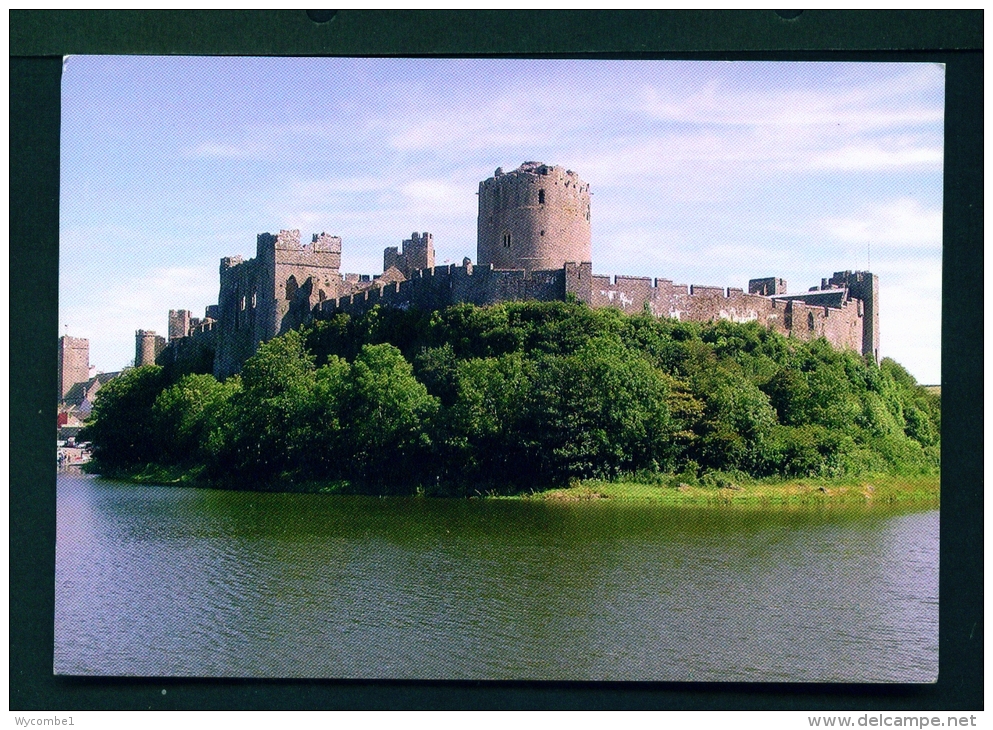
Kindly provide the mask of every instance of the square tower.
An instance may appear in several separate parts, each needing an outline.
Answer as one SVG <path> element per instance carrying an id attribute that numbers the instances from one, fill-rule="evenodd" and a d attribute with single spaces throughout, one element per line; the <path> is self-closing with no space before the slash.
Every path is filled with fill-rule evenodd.
<path id="1" fill-rule="evenodd" d="M 879 343 L 880 339 L 879 316 L 879 283 L 878 276 L 866 271 L 844 271 L 835 273 L 826 283 L 832 287 L 847 287 L 849 297 L 861 301 L 863 309 L 863 325 L 862 354 L 872 356 L 877 364 L 881 361 Z"/>
<path id="2" fill-rule="evenodd" d="M 69 390 L 77 383 L 86 382 L 89 378 L 88 341 L 87 339 L 64 336 L 59 338 L 59 351 L 58 372 L 60 400 L 64 399 Z"/>
<path id="3" fill-rule="evenodd" d="M 168 337 L 170 341 L 185 337 L 189 334 L 191 326 L 191 313 L 187 310 L 169 310 L 168 319 L 169 328 L 168 329 Z"/>
<path id="4" fill-rule="evenodd" d="M 428 232 L 419 233 L 413 232 L 410 239 L 403 240 L 402 247 L 389 247 L 384 250 L 384 272 L 393 266 L 407 278 L 411 278 L 413 272 L 417 270 L 434 268 L 435 259 L 432 234 Z"/>
<path id="5" fill-rule="evenodd" d="M 785 280 L 777 277 L 766 277 L 768 278 L 755 279 L 749 280 L 748 287 L 749 294 L 754 294 L 764 296 L 782 295 L 787 293 L 787 286 Z"/>

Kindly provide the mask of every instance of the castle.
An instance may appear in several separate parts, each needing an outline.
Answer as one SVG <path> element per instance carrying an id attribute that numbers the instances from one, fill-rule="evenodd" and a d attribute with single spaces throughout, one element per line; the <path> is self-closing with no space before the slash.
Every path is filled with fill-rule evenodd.
<path id="1" fill-rule="evenodd" d="M 496 170 L 494 176 L 480 183 L 478 193 L 477 264 L 465 257 L 461 265 L 434 266 L 434 237 L 425 231 L 384 250 L 383 272 L 377 276 L 340 273 L 342 239 L 322 232 L 303 243 L 298 230 L 258 234 L 255 259 L 221 258 L 218 304 L 207 307 L 204 318 L 193 318 L 188 310 L 169 311 L 169 341 L 147 330 L 137 332 L 135 366 L 155 362 L 212 361 L 214 375 L 220 378 L 236 373 L 261 343 L 316 318 L 326 318 L 337 312 L 361 313 L 376 305 L 404 308 L 440 309 L 460 302 L 484 305 L 513 300 L 576 300 L 593 307 L 613 307 L 632 313 L 647 311 L 657 316 L 693 321 L 756 321 L 787 336 L 807 340 L 823 337 L 836 347 L 853 350 L 879 360 L 879 278 L 868 272 L 838 272 L 804 293 L 788 293 L 785 280 L 773 277 L 749 280 L 748 290 L 672 283 L 668 278 L 594 275 L 592 264 L 589 185 L 570 169 L 527 161 L 514 171 Z"/>
<path id="2" fill-rule="evenodd" d="M 116 372 L 110 373 L 97 372 L 89 363 L 89 343 L 87 339 L 68 336 L 61 336 L 58 342 L 58 374 L 59 400 L 57 413 L 59 440 L 64 442 L 73 439 L 78 433 L 85 419 L 90 413 L 98 391 L 108 382 L 120 374 Z"/>

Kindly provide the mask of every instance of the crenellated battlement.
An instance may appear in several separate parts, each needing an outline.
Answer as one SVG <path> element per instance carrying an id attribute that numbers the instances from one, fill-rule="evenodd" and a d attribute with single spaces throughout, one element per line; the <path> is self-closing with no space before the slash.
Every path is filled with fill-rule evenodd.
<path id="1" fill-rule="evenodd" d="M 315 316 L 328 316 L 337 312 L 362 313 L 376 304 L 406 308 L 439 309 L 459 303 L 472 303 L 481 306 L 507 301 L 535 299 L 548 301 L 565 299 L 564 269 L 532 272 L 521 270 L 498 270 L 491 264 L 480 266 L 466 261 L 461 264 L 452 264 L 414 271 L 410 279 L 382 284 L 375 282 L 361 291 L 321 303 L 315 311 Z"/>
<path id="2" fill-rule="evenodd" d="M 342 238 L 323 232 L 319 234 L 313 234 L 312 241 L 309 247 L 314 253 L 331 253 L 340 254 L 342 250 Z M 306 243 L 301 246 L 301 250 L 307 250 L 308 246 Z"/>
<path id="3" fill-rule="evenodd" d="M 670 278 L 594 274 L 591 258 L 590 187 L 573 170 L 529 160 L 508 173 L 499 168 L 478 186 L 477 265 L 466 258 L 459 264 L 436 266 L 432 233 L 415 231 L 399 245 L 383 248 L 383 272 L 377 275 L 341 273 L 342 238 L 324 232 L 313 234 L 309 242 L 303 242 L 298 228 L 258 234 L 256 258 L 228 257 L 220 259 L 218 300 L 199 321 L 186 310 L 170 311 L 169 334 L 177 352 L 202 353 L 215 346 L 214 373 L 220 378 L 237 372 L 261 343 L 312 320 L 342 312 L 361 313 L 376 305 L 434 310 L 461 303 L 484 305 L 523 300 L 560 301 L 573 298 L 592 307 L 607 307 L 688 321 L 758 322 L 785 335 L 805 340 L 823 336 L 837 347 L 847 347 L 879 359 L 878 278 L 869 272 L 838 271 L 805 293 L 788 295 L 785 280 L 775 277 L 750 279 L 747 288 L 674 283 Z M 155 337 L 145 337 L 146 351 L 155 351 Z"/>

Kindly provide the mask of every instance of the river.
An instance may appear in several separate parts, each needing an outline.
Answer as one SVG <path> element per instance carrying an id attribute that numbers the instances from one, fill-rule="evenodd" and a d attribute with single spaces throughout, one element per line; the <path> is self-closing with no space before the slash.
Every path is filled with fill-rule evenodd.
<path id="1" fill-rule="evenodd" d="M 133 485 L 88 476 L 58 475 L 55 646 L 56 674 L 151 676 L 596 680 L 932 682 L 938 670 L 938 510 L 922 508 L 675 508 L 632 503 L 555 503 L 503 500 L 441 500 L 260 493 Z"/>

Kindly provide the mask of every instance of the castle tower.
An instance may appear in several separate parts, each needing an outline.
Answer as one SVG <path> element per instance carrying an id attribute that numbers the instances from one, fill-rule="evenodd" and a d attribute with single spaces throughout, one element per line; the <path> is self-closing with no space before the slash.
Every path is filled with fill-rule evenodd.
<path id="1" fill-rule="evenodd" d="M 136 344 L 135 367 L 154 364 L 158 356 L 165 348 L 166 343 L 165 338 L 158 335 L 153 331 L 136 330 Z"/>
<path id="2" fill-rule="evenodd" d="M 310 316 L 313 307 L 324 300 L 339 297 L 343 280 L 339 271 L 342 246 L 341 238 L 324 233 L 314 234 L 309 243 L 302 242 L 299 229 L 281 230 L 278 234 L 262 233 L 257 236 L 256 257 L 245 261 L 240 257 L 224 257 L 220 263 L 220 287 L 217 307 L 206 316 L 217 321 L 214 375 L 220 378 L 238 372 L 245 361 L 256 352 L 258 345 L 301 324 Z"/>
<path id="3" fill-rule="evenodd" d="M 766 277 L 768 278 L 754 279 L 749 280 L 748 289 L 749 294 L 754 294 L 764 296 L 771 296 L 787 294 L 787 282 L 783 279 L 776 277 Z"/>
<path id="4" fill-rule="evenodd" d="M 293 328 L 300 323 L 300 318 L 309 315 L 311 307 L 324 299 L 336 296 L 342 280 L 339 272 L 342 247 L 341 238 L 324 233 L 314 234 L 309 244 L 301 243 L 300 232 L 295 230 L 282 230 L 276 235 L 264 233 L 257 236 L 257 296 L 252 300 L 257 302 L 258 311 L 255 322 L 256 343 L 266 341 Z M 292 308 L 300 310 L 290 317 Z"/>
<path id="5" fill-rule="evenodd" d="M 170 341 L 180 338 L 188 336 L 191 325 L 191 313 L 187 310 L 169 310 L 168 317 L 168 337 Z"/>
<path id="6" fill-rule="evenodd" d="M 864 271 L 845 271 L 835 273 L 827 282 L 828 286 L 837 287 L 847 287 L 850 298 L 861 300 L 863 308 L 863 324 L 862 355 L 872 355 L 877 365 L 880 361 L 879 294 L 879 281 L 877 275 Z"/>
<path id="7" fill-rule="evenodd" d="M 589 186 L 573 171 L 537 162 L 525 162 L 516 170 L 506 174 L 498 167 L 494 176 L 480 183 L 477 237 L 477 258 L 480 265 L 492 264 L 496 269 L 514 269 L 535 270 L 562 269 L 566 262 L 591 262 L 590 203 Z"/>
<path id="8" fill-rule="evenodd" d="M 410 239 L 404 240 L 401 248 L 395 247 L 389 247 L 384 250 L 384 272 L 392 267 L 403 273 L 405 277 L 410 278 L 413 271 L 433 268 L 435 259 L 432 234 L 428 232 L 421 233 L 413 232 Z"/>
<path id="9" fill-rule="evenodd" d="M 59 338 L 58 353 L 59 357 L 58 366 L 58 373 L 60 400 L 64 398 L 73 385 L 82 382 L 86 382 L 89 378 L 88 341 L 87 339 L 64 336 Z"/>

